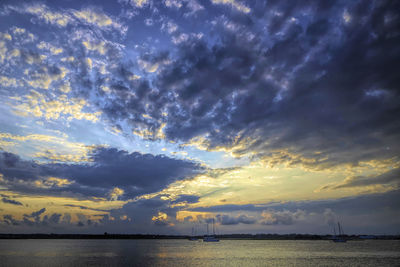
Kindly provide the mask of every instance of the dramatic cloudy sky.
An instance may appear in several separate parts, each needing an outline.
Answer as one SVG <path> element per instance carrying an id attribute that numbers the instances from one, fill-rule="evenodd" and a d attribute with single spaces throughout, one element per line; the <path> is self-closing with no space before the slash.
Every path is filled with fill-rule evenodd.
<path id="1" fill-rule="evenodd" d="M 332 233 L 332 224 L 340 220 L 346 233 L 399 234 L 400 224 L 400 31 L 399 1 L 344 1 L 209 0 L 27 1 L 3 0 L 0 4 L 0 232 L 27 233 L 35 232 L 80 233 L 158 233 L 189 234 L 195 225 L 201 235 L 207 222 L 214 218 L 219 233 Z"/>

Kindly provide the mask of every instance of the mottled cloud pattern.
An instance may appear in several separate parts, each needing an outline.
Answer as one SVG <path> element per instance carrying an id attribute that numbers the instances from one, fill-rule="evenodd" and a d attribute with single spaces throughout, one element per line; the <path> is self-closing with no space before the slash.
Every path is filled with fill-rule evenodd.
<path id="1" fill-rule="evenodd" d="M 379 159 L 397 158 L 399 150 L 395 122 L 398 99 L 398 76 L 393 70 L 398 64 L 398 20 L 392 12 L 394 8 L 389 4 L 377 6 L 360 1 L 347 8 L 340 4 L 301 3 L 295 5 L 276 2 L 257 8 L 260 13 L 253 17 L 238 15 L 231 18 L 217 17 L 212 21 L 213 31 L 218 33 L 218 41 L 212 41 L 202 38 L 190 38 L 178 44 L 176 53 L 161 52 L 157 54 L 143 56 L 147 72 L 157 72 L 156 76 L 133 83 L 128 79 L 133 74 L 124 68 L 117 70 L 118 79 L 106 86 L 113 89 L 113 96 L 104 98 L 101 108 L 112 120 L 126 120 L 135 131 L 150 139 L 165 138 L 211 150 L 229 149 L 238 156 L 251 155 L 273 164 L 285 162 L 292 164 L 302 164 L 312 168 L 324 168 L 342 164 L 356 165 L 364 161 Z M 269 21 L 261 36 L 259 26 L 261 21 Z M 344 10 L 351 14 L 351 20 L 342 19 Z M 303 11 L 309 13 L 307 18 L 301 15 Z M 233 1 L 220 1 L 232 5 Z M 161 128 L 166 135 L 158 134 Z"/>
<path id="2" fill-rule="evenodd" d="M 6 1 L 0 5 L 0 76 L 0 231 L 23 232 L 51 229 L 55 232 L 90 232 L 105 231 L 171 233 L 186 233 L 194 225 L 204 225 L 212 220 L 229 232 L 327 232 L 330 224 L 344 217 L 349 230 L 357 231 L 356 220 L 368 221 L 360 227 L 361 231 L 378 233 L 383 228 L 393 232 L 399 227 L 398 191 L 400 186 L 400 75 L 400 18 L 396 11 L 400 9 L 398 1 L 338 1 L 149 0 L 124 0 L 107 3 L 36 1 Z M 369 212 L 363 205 L 374 206 Z"/>

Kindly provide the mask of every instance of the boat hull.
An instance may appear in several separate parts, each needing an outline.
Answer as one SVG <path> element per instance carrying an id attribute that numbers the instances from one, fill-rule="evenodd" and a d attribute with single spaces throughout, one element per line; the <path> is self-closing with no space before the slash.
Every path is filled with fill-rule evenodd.
<path id="1" fill-rule="evenodd" d="M 204 237 L 203 240 L 203 242 L 219 242 L 219 239 L 218 239 L 214 237 Z"/>

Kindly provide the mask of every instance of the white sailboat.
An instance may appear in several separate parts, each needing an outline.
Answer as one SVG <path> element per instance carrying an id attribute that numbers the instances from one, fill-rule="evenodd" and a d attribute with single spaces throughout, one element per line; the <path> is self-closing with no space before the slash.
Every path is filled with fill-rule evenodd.
<path id="1" fill-rule="evenodd" d="M 219 240 L 220 239 L 216 238 L 215 233 L 215 224 L 214 219 L 213 217 L 212 224 L 213 230 L 213 234 L 211 235 L 209 235 L 209 227 L 207 222 L 207 236 L 206 234 L 203 238 L 203 242 L 219 242 Z"/>

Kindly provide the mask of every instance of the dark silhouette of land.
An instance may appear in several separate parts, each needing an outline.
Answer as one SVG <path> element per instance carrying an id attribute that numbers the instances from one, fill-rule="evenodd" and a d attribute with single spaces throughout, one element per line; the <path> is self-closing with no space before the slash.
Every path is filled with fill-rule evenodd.
<path id="1" fill-rule="evenodd" d="M 182 235 L 163 235 L 141 234 L 110 234 L 106 233 L 102 234 L 52 234 L 0 234 L 0 239 L 188 239 L 190 236 Z M 252 240 L 328 240 L 332 239 L 333 235 L 322 235 L 300 234 L 228 234 L 224 234 L 222 235 L 216 235 L 216 238 L 228 240 L 239 240 L 243 239 Z M 364 240 L 368 239 L 391 240 L 400 240 L 400 235 L 344 235 L 343 238 L 350 240 Z M 201 239 L 203 236 L 198 235 L 197 238 Z"/>

